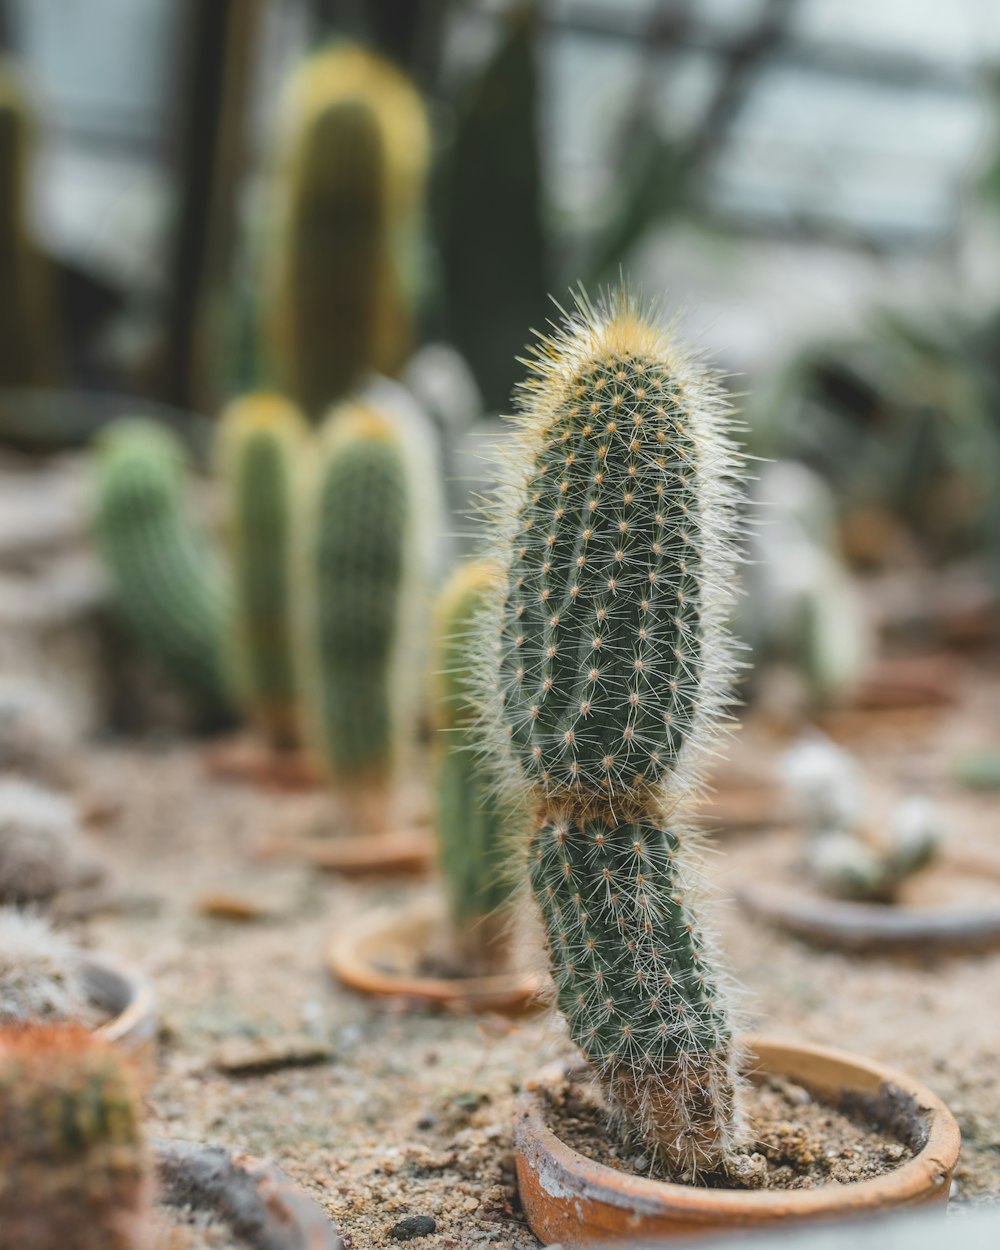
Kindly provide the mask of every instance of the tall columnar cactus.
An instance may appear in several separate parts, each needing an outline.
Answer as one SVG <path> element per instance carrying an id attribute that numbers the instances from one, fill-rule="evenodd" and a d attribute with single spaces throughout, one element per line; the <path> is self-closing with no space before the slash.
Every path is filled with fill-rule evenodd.
<path id="1" fill-rule="evenodd" d="M 685 355 L 624 290 L 594 306 L 582 296 L 563 328 L 536 348 L 516 428 L 520 454 L 499 527 L 498 553 L 507 576 L 487 633 L 493 702 L 484 719 L 500 728 L 499 742 L 514 788 L 529 797 L 536 814 L 529 855 L 531 885 L 545 924 L 559 1007 L 615 1105 L 676 1170 L 704 1169 L 724 1158 L 738 1129 L 738 1055 L 716 955 L 702 925 L 695 846 L 682 811 L 727 686 L 731 665 L 724 629 L 730 578 L 733 499 L 741 461 L 728 439 L 729 408 L 715 379 Z"/>
<path id="2" fill-rule="evenodd" d="M 50 294 L 44 262 L 30 238 L 27 225 L 28 169 L 33 125 L 28 104 L 13 67 L 0 58 L 0 274 L 4 275 L 0 287 L 0 388 L 51 384 L 54 368 L 56 329 L 51 317 Z"/>
<path id="3" fill-rule="evenodd" d="M 77 1026 L 38 1026 L 0 1032 L 0 1205 L 3 1245 L 49 1250 L 136 1250 L 142 1243 L 150 1207 L 151 1175 L 140 1119 L 140 1103 L 133 1079 L 121 1056 Z"/>
<path id="4" fill-rule="evenodd" d="M 291 593 L 292 587 L 292 519 L 299 464 L 308 430 L 301 415 L 292 404 L 276 395 L 258 394 L 232 403 L 221 419 L 221 464 L 225 495 L 227 539 L 232 568 L 232 619 L 235 688 L 252 722 L 275 748 L 295 747 L 299 738 L 293 658 Z"/>
<path id="5" fill-rule="evenodd" d="M 228 715 L 229 700 L 223 655 L 225 594 L 217 561 L 191 517 L 186 492 L 186 458 L 181 444 L 169 431 L 151 422 L 137 420 L 117 424 L 102 440 L 98 455 L 95 518 L 97 536 L 110 577 L 114 601 L 139 643 L 178 685 L 194 697 L 207 717 L 219 720 Z"/>
<path id="6" fill-rule="evenodd" d="M 453 932 L 457 950 L 472 971 L 486 970 L 502 962 L 512 884 L 507 865 L 512 816 L 475 750 L 475 713 L 469 690 L 473 660 L 473 625 L 498 577 L 498 569 L 487 561 L 461 566 L 444 589 L 437 606 L 435 668 L 438 678 L 436 706 L 439 735 L 436 786 L 436 820 L 441 868 L 447 892 Z"/>
<path id="7" fill-rule="evenodd" d="M 307 480 L 298 549 L 301 664 L 300 685 L 307 728 L 313 747 L 362 827 L 376 831 L 385 827 L 392 779 L 400 745 L 413 733 L 425 641 L 430 572 L 430 523 L 436 489 L 433 461 L 418 432 L 377 409 L 357 403 L 333 411 L 320 433 Z"/>
<path id="8" fill-rule="evenodd" d="M 291 86 L 289 154 L 276 262 L 276 289 L 270 323 L 271 351 L 281 385 L 315 422 L 321 419 L 328 406 L 347 394 L 371 371 L 392 375 L 401 367 L 410 344 L 410 289 L 414 284 L 420 209 L 429 156 L 429 134 L 422 100 L 407 79 L 389 63 L 359 48 L 344 43 L 310 57 L 298 72 Z"/>

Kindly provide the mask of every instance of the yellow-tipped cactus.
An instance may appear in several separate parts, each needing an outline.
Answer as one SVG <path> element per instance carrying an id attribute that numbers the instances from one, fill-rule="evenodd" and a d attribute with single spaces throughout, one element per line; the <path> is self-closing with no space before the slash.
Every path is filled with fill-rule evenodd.
<path id="1" fill-rule="evenodd" d="M 0 1245 L 35 1250 L 136 1250 L 145 1245 L 151 1200 L 151 1168 L 143 1138 L 140 1102 L 135 1083 L 120 1054 L 78 1027 L 48 1025 L 0 1032 Z"/>
<path id="2" fill-rule="evenodd" d="M 683 801 L 691 792 L 697 755 L 710 744 L 732 667 L 724 626 L 732 576 L 733 496 L 741 461 L 728 440 L 729 408 L 717 380 L 691 360 L 626 291 L 593 305 L 582 297 L 562 328 L 538 345 L 521 397 L 516 463 L 497 528 L 497 554 L 504 572 L 482 659 L 488 680 L 487 727 L 498 731 L 495 749 L 507 763 L 512 790 L 535 810 L 534 828 L 527 832 L 530 883 L 545 926 L 557 999 L 572 1036 L 594 1065 L 611 1102 L 675 1171 L 686 1173 L 720 1164 L 734 1143 L 738 1128 L 739 1057 L 716 953 L 705 931 L 696 843 L 687 831 Z"/>
<path id="3" fill-rule="evenodd" d="M 461 565 L 441 592 L 436 611 L 436 710 L 438 735 L 435 795 L 435 814 L 440 864 L 446 890 L 455 947 L 466 968 L 475 972 L 489 971 L 503 961 L 510 922 L 509 907 L 515 879 L 508 870 L 509 846 L 513 814 L 497 791 L 487 768 L 475 750 L 475 711 L 470 689 L 474 664 L 474 625 L 500 575 L 496 566 L 486 561 Z"/>
<path id="4" fill-rule="evenodd" d="M 429 130 L 420 95 L 399 70 L 375 55 L 350 44 L 340 44 L 311 56 L 299 69 L 290 87 L 288 149 L 269 325 L 270 353 L 280 384 L 314 422 L 373 371 L 391 376 L 401 368 L 411 344 L 410 307 L 416 279 L 416 242 L 429 156 Z"/>
<path id="5" fill-rule="evenodd" d="M 220 430 L 221 471 L 225 500 L 225 521 L 231 566 L 234 685 L 248 718 L 273 748 L 286 749 L 298 745 L 299 733 L 292 642 L 292 525 L 299 466 L 308 433 L 306 423 L 294 405 L 279 396 L 261 393 L 233 402 L 222 415 Z"/>
<path id="6" fill-rule="evenodd" d="M 414 735 L 429 623 L 433 545 L 438 492 L 433 450 L 421 425 L 360 402 L 333 411 L 322 428 L 304 487 L 304 504 L 299 517 L 297 608 L 301 649 L 300 686 L 310 744 L 351 809 L 359 826 L 374 831 L 385 828 L 394 773 L 402 745 Z"/>

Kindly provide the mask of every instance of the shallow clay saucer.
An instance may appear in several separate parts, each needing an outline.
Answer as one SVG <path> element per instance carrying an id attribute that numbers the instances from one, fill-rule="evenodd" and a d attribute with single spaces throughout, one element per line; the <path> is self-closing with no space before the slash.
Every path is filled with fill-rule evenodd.
<path id="1" fill-rule="evenodd" d="M 443 924 L 443 908 L 436 900 L 423 900 L 402 910 L 378 912 L 334 938 L 328 947 L 327 962 L 332 973 L 341 983 L 368 995 L 414 999 L 454 1010 L 491 1011 L 515 1014 L 531 1010 L 537 1004 L 542 981 L 525 971 L 483 976 L 453 978 L 421 974 L 420 959 L 426 956 Z"/>
<path id="2" fill-rule="evenodd" d="M 751 882 L 736 889 L 736 900 L 745 911 L 805 940 L 823 945 L 881 954 L 932 953 L 953 953 L 991 949 L 1000 946 L 1000 864 L 948 853 L 921 875 L 932 882 L 934 873 L 943 869 L 979 882 L 986 880 L 996 882 L 996 901 L 981 900 L 931 904 L 861 902 L 834 898 L 793 882 Z"/>
<path id="3" fill-rule="evenodd" d="M 515 1104 L 514 1139 L 519 1192 L 529 1225 L 544 1244 L 558 1243 L 566 1250 L 631 1242 L 638 1238 L 677 1238 L 730 1230 L 747 1231 L 793 1220 L 829 1220 L 911 1206 L 946 1203 L 960 1147 L 959 1127 L 946 1105 L 922 1084 L 862 1058 L 828 1048 L 750 1038 L 751 1075 L 778 1076 L 799 1084 L 830 1105 L 861 1107 L 914 1151 L 913 1156 L 885 1174 L 848 1184 L 829 1183 L 810 1189 L 743 1190 L 708 1188 L 654 1180 L 594 1162 L 560 1140 L 550 1126 L 545 1088 L 558 1088 L 573 1071 L 564 1064 L 550 1065 L 527 1087 Z"/>

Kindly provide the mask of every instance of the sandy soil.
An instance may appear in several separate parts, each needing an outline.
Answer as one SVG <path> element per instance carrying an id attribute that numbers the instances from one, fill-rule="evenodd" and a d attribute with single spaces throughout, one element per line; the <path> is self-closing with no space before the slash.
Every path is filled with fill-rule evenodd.
<path id="1" fill-rule="evenodd" d="M 567 1047 L 551 1020 L 435 1014 L 402 1001 L 370 1002 L 337 987 L 324 969 L 324 949 L 330 938 L 377 905 L 397 906 L 434 883 L 352 883 L 318 875 L 304 867 L 255 859 L 256 847 L 295 824 L 315 799 L 269 795 L 208 778 L 192 744 L 161 742 L 141 748 L 100 747 L 88 759 L 88 786 L 120 807 L 93 835 L 115 867 L 121 908 L 79 923 L 82 939 L 143 969 L 155 981 L 163 1015 L 158 1074 L 148 1097 L 152 1130 L 165 1135 L 222 1142 L 273 1158 L 325 1206 L 356 1249 L 399 1245 L 407 1216 L 432 1216 L 436 1230 L 412 1244 L 429 1248 L 492 1246 L 523 1250 L 538 1244 L 519 1218 L 510 1153 L 511 1102 L 520 1082 Z M 1000 953 L 935 961 L 853 957 L 812 948 L 753 924 L 731 907 L 720 915 L 721 936 L 747 992 L 746 1023 L 769 1033 L 843 1046 L 911 1071 L 948 1100 L 960 1121 L 966 1141 L 953 1192 L 956 1203 L 1000 1193 Z M 958 748 L 1000 744 L 1000 673 L 971 675 L 959 710 L 910 719 L 905 731 L 879 723 L 865 734 L 863 756 L 880 792 L 918 780 L 945 802 L 956 840 L 1000 857 L 996 797 L 960 791 L 947 779 Z M 710 870 L 724 888 L 774 867 L 757 834 L 720 836 Z M 211 893 L 236 894 L 262 913 L 241 922 L 203 915 L 199 901 Z M 760 733 L 748 730 L 744 740 L 760 750 Z"/>

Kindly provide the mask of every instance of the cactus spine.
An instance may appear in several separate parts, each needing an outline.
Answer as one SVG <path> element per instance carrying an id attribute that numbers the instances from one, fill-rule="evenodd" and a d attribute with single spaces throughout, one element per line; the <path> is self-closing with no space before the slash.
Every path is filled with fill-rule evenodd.
<path id="1" fill-rule="evenodd" d="M 3 1245 L 49 1250 L 135 1250 L 144 1243 L 143 1232 L 150 1206 L 151 1174 L 140 1121 L 140 1104 L 132 1077 L 118 1055 L 77 1026 L 38 1026 L 0 1032 L 0 1210 L 3 1214 Z"/>
<path id="2" fill-rule="evenodd" d="M 282 386 L 314 422 L 372 371 L 392 376 L 402 366 L 410 341 L 408 297 L 418 214 L 429 157 L 428 126 L 420 97 L 399 70 L 360 48 L 341 44 L 307 59 L 292 83 L 290 157 L 277 263 L 275 311 L 270 326 L 271 350 Z"/>
<path id="3" fill-rule="evenodd" d="M 222 719 L 229 711 L 229 702 L 222 646 L 225 606 L 218 565 L 189 516 L 185 496 L 185 454 L 179 441 L 167 430 L 151 422 L 136 420 L 119 424 L 102 440 L 97 469 L 95 529 L 111 581 L 113 598 L 137 641 L 170 677 L 193 696 L 208 717 Z"/>
<path id="4" fill-rule="evenodd" d="M 298 543 L 301 583 L 297 601 L 301 617 L 302 700 L 312 745 L 361 827 L 375 832 L 386 827 L 392 781 L 400 745 L 413 732 L 420 679 L 420 651 L 424 643 L 428 568 L 427 511 L 423 504 L 430 467 L 414 458 L 414 442 L 390 415 L 358 402 L 333 411 L 319 434 L 301 518 L 301 538 Z"/>
<path id="5" fill-rule="evenodd" d="M 507 577 L 486 635 L 493 702 L 484 720 L 498 725 L 511 783 L 531 800 L 537 815 L 529 855 L 531 885 L 544 920 L 558 1002 L 574 1038 L 598 1072 L 612 1103 L 659 1152 L 666 1166 L 685 1173 L 718 1164 L 738 1134 L 738 1052 L 725 1000 L 725 980 L 699 918 L 696 846 L 684 823 L 683 800 L 693 787 L 696 759 L 717 721 L 731 666 L 724 630 L 734 524 L 733 495 L 741 460 L 728 441 L 729 409 L 714 378 L 687 358 L 626 291 L 620 291 L 594 306 L 582 294 L 563 328 L 539 344 L 520 392 L 519 455 L 499 526 L 499 557 Z"/>
<path id="6" fill-rule="evenodd" d="M 228 540 L 233 576 L 232 619 L 235 687 L 250 718 L 268 742 L 278 749 L 294 747 L 299 742 L 293 660 L 291 597 L 292 518 L 298 463 L 307 431 L 303 417 L 293 405 L 276 395 L 258 394 L 232 403 L 221 420 L 221 456 Z"/>
<path id="7" fill-rule="evenodd" d="M 475 712 L 469 694 L 472 661 L 470 653 L 474 620 L 483 609 L 498 574 L 496 567 L 484 561 L 462 566 L 446 586 L 439 600 L 436 620 L 438 691 L 436 706 L 439 735 L 436 786 L 436 821 L 441 869 L 447 893 L 455 945 L 471 972 L 488 970 L 502 961 L 511 883 L 507 867 L 510 818 L 482 761 L 473 753 Z"/>

